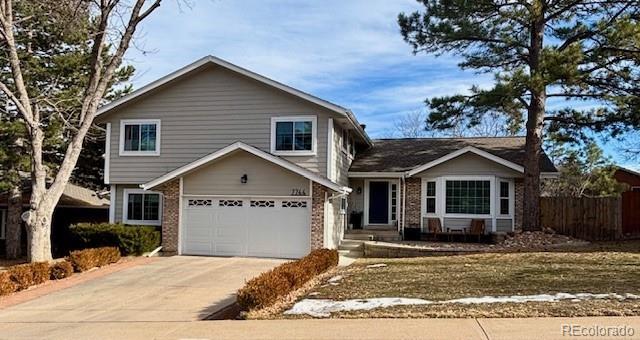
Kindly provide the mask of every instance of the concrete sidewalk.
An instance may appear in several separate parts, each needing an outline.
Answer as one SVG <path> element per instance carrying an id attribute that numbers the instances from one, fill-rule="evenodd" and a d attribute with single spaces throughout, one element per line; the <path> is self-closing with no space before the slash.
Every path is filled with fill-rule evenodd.
<path id="1" fill-rule="evenodd" d="M 0 339 L 176 339 L 424 339 L 556 339 L 589 338 L 589 331 L 610 326 L 627 328 L 627 336 L 596 336 L 600 339 L 614 338 L 633 339 L 640 339 L 640 317 L 589 317 L 587 318 L 535 318 L 513 319 L 352 319 L 237 321 L 152 322 L 80 322 L 76 323 L 18 322 L 0 322 Z M 576 333 L 570 335 L 562 331 L 572 324 Z M 578 336 L 579 332 L 584 332 L 582 336 Z"/>

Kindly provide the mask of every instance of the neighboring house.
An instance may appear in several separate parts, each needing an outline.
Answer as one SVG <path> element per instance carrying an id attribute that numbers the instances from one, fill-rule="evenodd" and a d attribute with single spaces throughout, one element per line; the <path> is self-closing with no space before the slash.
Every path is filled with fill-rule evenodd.
<path id="1" fill-rule="evenodd" d="M 90 189 L 84 187 L 69 183 L 65 188 L 61 197 L 54 211 L 52 223 L 52 252 L 61 256 L 66 256 L 67 247 L 66 238 L 68 228 L 71 224 L 86 222 L 108 222 L 109 199 L 102 197 L 96 192 Z M 8 193 L 0 193 L 0 254 L 4 254 L 4 249 L 7 219 Z M 29 205 L 31 186 L 25 186 L 23 193 L 22 200 L 23 210 L 27 209 Z M 26 233 L 23 229 L 23 248 L 26 252 Z"/>
<path id="2" fill-rule="evenodd" d="M 351 111 L 209 55 L 101 108 L 96 121 L 107 128 L 105 183 L 111 186 L 110 221 L 135 225 L 161 225 L 163 250 L 170 253 L 232 256 L 301 257 L 312 249 L 338 246 L 347 227 L 347 212 L 363 210 L 366 227 L 380 225 L 400 232 L 405 226 L 422 224 L 421 217 L 438 216 L 446 223 L 461 223 L 473 217 L 485 218 L 491 222 L 489 230 L 511 230 L 518 225 L 518 188 L 523 174 L 524 138 L 386 140 L 372 141 Z M 552 163 L 544 155 L 542 169 L 547 174 L 556 173 Z M 508 211 L 497 207 L 505 204 L 510 207 Z"/>
<path id="3" fill-rule="evenodd" d="M 628 191 L 640 192 L 640 172 L 625 168 L 619 166 L 614 173 L 614 178 L 620 183 L 625 184 L 629 186 Z"/>

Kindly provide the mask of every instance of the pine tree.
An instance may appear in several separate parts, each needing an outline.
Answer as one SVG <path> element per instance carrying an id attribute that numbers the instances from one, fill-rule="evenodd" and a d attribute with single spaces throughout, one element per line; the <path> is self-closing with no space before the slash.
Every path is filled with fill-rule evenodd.
<path id="1" fill-rule="evenodd" d="M 540 161 L 545 130 L 573 138 L 584 137 L 589 130 L 616 135 L 630 129 L 640 127 L 640 74 L 638 67 L 640 60 L 640 1 L 542 0 L 517 1 L 497 0 L 419 0 L 424 9 L 410 14 L 399 13 L 398 22 L 404 39 L 413 47 L 414 53 L 454 54 L 462 58 L 460 68 L 495 74 L 495 82 L 492 88 L 471 87 L 470 93 L 427 99 L 430 110 L 428 123 L 431 127 L 445 129 L 461 119 L 480 122 L 483 115 L 497 112 L 506 116 L 512 124 L 526 124 L 526 145 L 523 229 L 529 230 L 539 229 Z M 568 99 L 566 108 L 556 110 L 549 107 L 546 102 L 552 98 Z M 592 104 L 590 109 L 582 109 L 574 104 L 581 102 Z"/>

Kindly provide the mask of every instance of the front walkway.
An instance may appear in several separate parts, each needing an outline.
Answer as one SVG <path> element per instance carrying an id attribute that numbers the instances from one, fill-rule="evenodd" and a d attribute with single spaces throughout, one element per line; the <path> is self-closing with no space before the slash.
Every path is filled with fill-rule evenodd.
<path id="1" fill-rule="evenodd" d="M 530 318 L 508 319 L 325 319 L 242 321 L 153 322 L 96 322 L 74 323 L 40 322 L 32 323 L 26 322 L 12 323 L 0 322 L 0 338 L 23 339 L 209 339 L 407 339 L 555 339 L 592 338 L 607 327 L 626 330 L 627 336 L 612 336 L 613 329 L 609 330 L 609 336 L 596 336 L 601 339 L 614 338 L 638 339 L 640 332 L 640 317 L 590 317 L 586 318 Z"/>
<path id="2" fill-rule="evenodd" d="M 130 268 L 65 289 L 16 305 L 0 310 L 0 323 L 6 325 L 25 323 L 36 323 L 32 326 L 24 326 L 25 330 L 33 329 L 38 323 L 49 324 L 55 328 L 58 323 L 73 323 L 81 329 L 83 323 L 110 322 L 179 321 L 192 321 L 199 320 L 225 307 L 234 301 L 236 292 L 247 280 L 285 261 L 283 260 L 265 259 L 175 256 L 158 259 L 152 262 Z M 0 332 L 0 339 L 9 333 L 13 339 L 16 333 Z M 41 333 L 38 339 L 48 333 Z"/>

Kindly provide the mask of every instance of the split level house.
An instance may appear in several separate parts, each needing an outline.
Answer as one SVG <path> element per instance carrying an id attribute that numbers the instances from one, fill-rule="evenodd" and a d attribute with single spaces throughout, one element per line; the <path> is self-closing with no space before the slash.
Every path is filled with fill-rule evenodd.
<path id="1" fill-rule="evenodd" d="M 161 228 L 163 251 L 177 254 L 298 258 L 317 248 L 336 248 L 349 227 L 384 228 L 402 233 L 405 228 L 425 228 L 426 218 L 438 218 L 448 228 L 467 227 L 472 219 L 485 219 L 487 233 L 517 229 L 522 222 L 524 138 L 395 139 L 372 140 L 350 110 L 212 56 L 207 56 L 102 107 L 96 121 L 107 129 L 105 182 L 111 189 L 110 221 L 133 225 L 153 225 Z M 545 155 L 541 167 L 543 175 L 553 175 L 557 170 Z M 361 213 L 357 227 L 349 218 L 352 212 Z"/>

